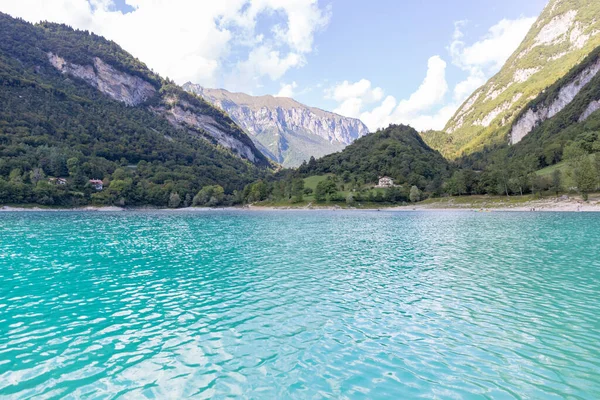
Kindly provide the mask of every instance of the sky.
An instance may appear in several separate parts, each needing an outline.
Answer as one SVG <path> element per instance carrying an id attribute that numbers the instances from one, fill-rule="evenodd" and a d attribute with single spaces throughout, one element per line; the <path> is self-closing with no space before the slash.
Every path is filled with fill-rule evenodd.
<path id="1" fill-rule="evenodd" d="M 252 94 L 291 97 L 305 104 L 360 119 L 372 130 L 394 123 L 410 124 L 418 130 L 441 129 L 467 97 L 500 69 L 504 62 L 518 46 L 545 5 L 545 0 L 275 0 L 0 0 L 0 11 L 34 22 L 42 20 L 65 23 L 75 28 L 92 31 L 116 42 L 155 71 L 182 84 L 188 82 Z"/>

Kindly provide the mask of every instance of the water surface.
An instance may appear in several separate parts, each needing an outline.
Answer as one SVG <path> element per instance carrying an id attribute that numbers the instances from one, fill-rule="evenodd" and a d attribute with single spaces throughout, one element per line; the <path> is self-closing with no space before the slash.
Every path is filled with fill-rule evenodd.
<path id="1" fill-rule="evenodd" d="M 600 215 L 572 213 L 337 212 L 79 213 L 0 213 L 0 398 L 215 398 L 236 397 L 260 399 L 308 398 L 391 399 L 411 398 L 600 399 Z"/>

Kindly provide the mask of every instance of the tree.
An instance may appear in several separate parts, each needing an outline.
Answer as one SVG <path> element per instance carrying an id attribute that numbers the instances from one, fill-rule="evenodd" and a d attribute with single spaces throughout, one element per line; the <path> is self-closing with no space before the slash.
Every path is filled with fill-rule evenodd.
<path id="1" fill-rule="evenodd" d="M 571 172 L 576 186 L 584 201 L 588 201 L 589 193 L 595 189 L 597 181 L 597 173 L 588 153 L 583 149 L 579 143 L 574 142 L 568 145 L 565 149 L 564 154 L 571 168 Z"/>
<path id="2" fill-rule="evenodd" d="M 293 200 L 296 204 L 303 201 L 304 187 L 304 180 L 301 178 L 294 179 L 292 183 L 292 190 Z"/>
<path id="3" fill-rule="evenodd" d="M 410 201 L 414 203 L 420 201 L 421 196 L 421 192 L 418 188 L 417 186 L 412 186 L 410 190 L 409 197 Z"/>
<path id="4" fill-rule="evenodd" d="M 446 190 L 449 194 L 453 195 L 457 195 L 459 196 L 465 194 L 467 190 L 464 172 L 461 170 L 454 172 L 451 178 L 447 181 L 446 186 Z"/>
<path id="5" fill-rule="evenodd" d="M 319 182 L 316 187 L 315 192 L 315 200 L 319 202 L 326 201 L 324 200 L 329 200 L 336 197 L 337 191 L 337 187 L 335 183 L 331 177 L 328 178 Z"/>
<path id="6" fill-rule="evenodd" d="M 559 169 L 555 169 L 552 174 L 552 179 L 551 190 L 556 193 L 557 198 L 559 194 L 562 189 L 562 181 L 561 172 Z"/>
<path id="7" fill-rule="evenodd" d="M 67 168 L 70 176 L 73 177 L 77 174 L 79 173 L 79 159 L 75 157 L 74 157 L 67 159 Z"/>
<path id="8" fill-rule="evenodd" d="M 591 192 L 595 189 L 597 180 L 597 175 L 595 170 L 589 157 L 585 156 L 573 162 L 573 170 L 574 180 L 577 187 L 585 202 L 588 200 L 589 194 Z"/>
<path id="9" fill-rule="evenodd" d="M 587 156 L 587 152 L 581 147 L 579 143 L 573 142 L 571 143 L 565 147 L 564 152 L 564 158 L 570 163 L 571 163 L 586 156 Z"/>
<path id="10" fill-rule="evenodd" d="M 509 185 L 510 175 L 508 171 L 508 162 L 505 156 L 501 155 L 497 161 L 488 167 L 492 180 L 492 182 L 496 183 L 497 190 L 496 192 L 500 194 L 503 193 L 509 198 Z"/>
<path id="11" fill-rule="evenodd" d="M 544 148 L 544 160 L 547 165 L 552 165 L 557 163 L 560 161 L 562 154 L 562 147 L 559 143 L 554 143 Z"/>
<path id="12" fill-rule="evenodd" d="M 31 181 L 33 185 L 37 185 L 37 183 L 43 180 L 44 180 L 45 176 L 44 172 L 42 168 L 34 168 L 30 173 L 30 181 Z"/>
<path id="13" fill-rule="evenodd" d="M 394 203 L 402 200 L 402 194 L 399 188 L 395 186 L 391 186 L 393 187 L 388 188 L 385 193 L 385 199 L 387 202 Z"/>
<path id="14" fill-rule="evenodd" d="M 346 204 L 349 206 L 353 206 L 355 203 L 355 199 L 353 194 L 352 193 L 348 193 L 348 195 L 346 197 Z"/>
<path id="15" fill-rule="evenodd" d="M 219 205 L 223 203 L 224 199 L 224 189 L 219 185 L 210 185 L 202 188 L 193 198 L 192 203 L 195 206 L 205 206 L 214 207 Z"/>
<path id="16" fill-rule="evenodd" d="M 327 193 L 326 192 L 325 185 L 321 183 L 324 181 L 320 181 L 317 185 L 315 189 L 314 194 L 315 199 L 317 202 L 321 202 L 326 200 Z"/>
<path id="17" fill-rule="evenodd" d="M 596 153 L 594 156 L 594 161 L 595 159 L 594 165 L 595 163 L 595 168 L 598 180 L 597 187 L 596 189 L 600 189 L 600 153 Z"/>
<path id="18" fill-rule="evenodd" d="M 308 163 L 308 167 L 311 171 L 312 170 L 317 166 L 317 164 L 316 160 L 314 156 L 311 156 Z"/>
<path id="19" fill-rule="evenodd" d="M 532 172 L 531 177 L 532 193 L 536 195 L 537 196 L 541 197 L 543 192 L 548 189 L 551 188 L 551 183 L 546 177 L 538 175 Z"/>
<path id="20" fill-rule="evenodd" d="M 20 169 L 16 168 L 12 170 L 11 170 L 9 175 L 9 179 L 11 183 L 22 183 L 23 181 L 22 172 Z"/>
<path id="21" fill-rule="evenodd" d="M 266 200 L 269 194 L 269 186 L 263 181 L 261 180 L 253 184 L 249 185 L 244 189 L 245 195 L 245 200 L 250 203 Z"/>
<path id="22" fill-rule="evenodd" d="M 175 192 L 170 194 L 168 205 L 169 208 L 175 208 L 179 207 L 180 203 L 181 203 L 181 199 L 178 193 Z"/>
<path id="23" fill-rule="evenodd" d="M 183 202 L 183 207 L 187 208 L 188 207 L 191 205 L 192 201 L 192 195 L 191 197 L 190 193 L 186 193 L 185 198 Z"/>

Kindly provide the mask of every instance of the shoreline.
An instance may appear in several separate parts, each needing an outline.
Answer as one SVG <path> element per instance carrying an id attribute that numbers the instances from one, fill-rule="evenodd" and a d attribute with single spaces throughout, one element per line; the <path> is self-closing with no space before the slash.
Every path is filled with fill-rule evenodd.
<path id="1" fill-rule="evenodd" d="M 50 208 L 35 206 L 30 207 L 8 206 L 0 206 L 0 213 L 5 212 L 145 212 L 204 212 L 227 211 L 262 212 L 279 211 L 381 211 L 426 212 L 437 211 L 454 212 L 458 211 L 473 212 L 600 212 L 600 196 L 596 196 L 588 202 L 584 202 L 575 198 L 561 198 L 529 200 L 523 202 L 506 204 L 489 202 L 500 200 L 496 198 L 487 198 L 480 202 L 476 201 L 482 199 L 471 199 L 474 201 L 455 202 L 455 198 L 437 199 L 427 204 L 419 203 L 413 205 L 365 208 L 343 207 L 336 205 L 310 206 L 280 206 L 258 205 L 211 208 L 205 207 L 193 207 L 173 209 L 168 208 L 138 207 L 127 208 L 112 206 L 106 206 L 100 207 L 90 206 L 74 208 Z"/>

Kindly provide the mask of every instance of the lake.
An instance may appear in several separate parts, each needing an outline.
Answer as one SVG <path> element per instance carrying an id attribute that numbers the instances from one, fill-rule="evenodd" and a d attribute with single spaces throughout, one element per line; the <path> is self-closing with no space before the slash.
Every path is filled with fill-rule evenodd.
<path id="1" fill-rule="evenodd" d="M 35 213 L 0 213 L 0 398 L 143 398 L 226 398 L 282 399 L 293 398 L 402 399 L 406 398 L 473 399 L 600 399 L 600 214 L 566 213 L 387 212 L 365 211 L 284 211 L 278 212 L 216 211 L 209 212 Z"/>

